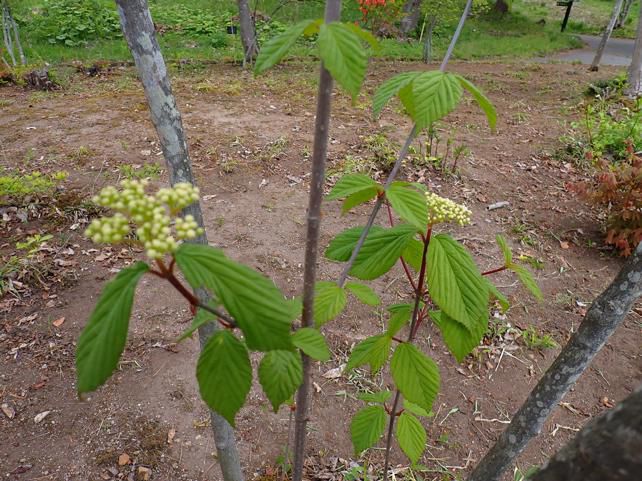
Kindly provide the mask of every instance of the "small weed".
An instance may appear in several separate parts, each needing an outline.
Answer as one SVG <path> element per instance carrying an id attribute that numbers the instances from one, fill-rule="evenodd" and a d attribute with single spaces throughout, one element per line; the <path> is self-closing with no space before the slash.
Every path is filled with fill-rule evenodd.
<path id="1" fill-rule="evenodd" d="M 536 245 L 537 243 L 536 239 L 532 235 L 534 231 L 532 229 L 527 223 L 518 222 L 511 229 L 514 234 L 518 235 L 519 241 L 522 245 L 532 247 Z"/>
<path id="2" fill-rule="evenodd" d="M 119 170 L 121 176 L 129 180 L 136 179 L 150 179 L 155 180 L 161 175 L 162 169 L 160 165 L 154 162 L 138 166 L 126 164 L 120 166 Z"/>
<path id="3" fill-rule="evenodd" d="M 271 162 L 275 160 L 280 160 L 285 153 L 289 143 L 288 139 L 285 137 L 280 137 L 266 144 L 259 152 L 259 159 L 263 162 Z"/>
<path id="4" fill-rule="evenodd" d="M 536 466 L 531 466 L 530 468 L 524 471 L 517 467 L 514 468 L 514 472 L 513 481 L 526 481 L 530 478 L 536 473 L 538 472 L 539 468 Z"/>
<path id="5" fill-rule="evenodd" d="M 87 160 L 95 155 L 95 151 L 88 147 L 84 146 L 80 146 L 80 147 L 70 154 L 69 153 L 69 158 L 78 164 L 82 165 L 86 164 Z"/>
<path id="6" fill-rule="evenodd" d="M 382 133 L 377 133 L 365 137 L 363 141 L 364 149 L 373 157 L 374 163 L 378 169 L 387 172 L 391 169 L 395 162 L 397 157 L 398 145 L 390 140 Z"/>
<path id="7" fill-rule="evenodd" d="M 17 174 L 4 175 L 0 176 L 0 205 L 5 205 L 9 204 L 16 205 L 22 205 L 26 198 L 36 195 L 44 195 L 53 193 L 60 183 L 66 179 L 68 174 L 62 171 L 47 175 L 37 172 L 25 175 Z"/>
<path id="8" fill-rule="evenodd" d="M 540 351 L 546 349 L 553 349 L 558 347 L 557 343 L 550 334 L 539 334 L 536 329 L 532 325 L 525 330 L 522 330 L 522 339 L 526 347 L 531 350 L 536 350 Z"/>

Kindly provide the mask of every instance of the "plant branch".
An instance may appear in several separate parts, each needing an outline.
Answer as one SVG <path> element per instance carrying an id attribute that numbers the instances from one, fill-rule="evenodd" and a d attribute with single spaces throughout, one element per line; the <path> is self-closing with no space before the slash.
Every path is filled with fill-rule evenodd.
<path id="1" fill-rule="evenodd" d="M 392 441 L 394 425 L 396 414 L 397 408 L 400 400 L 401 394 L 398 388 L 395 393 L 395 397 L 391 408 L 389 412 L 389 422 L 387 434 L 386 439 L 385 458 L 384 465 L 384 481 L 388 479 L 388 472 L 390 456 Z"/>
<path id="2" fill-rule="evenodd" d="M 333 84 L 333 78 L 329 72 L 322 63 L 320 70 L 320 75 L 316 114 L 315 129 L 312 158 L 312 167 L 308 208 L 304 273 L 302 327 L 309 327 L 314 325 L 314 297 L 321 215 L 321 208 L 325 178 L 325 167 L 327 156 Z M 302 481 L 305 453 L 305 445 L 307 433 L 308 409 L 310 400 L 311 368 L 311 358 L 301 351 L 303 370 L 302 383 L 297 393 L 296 402 L 293 481 Z M 334 21 L 339 20 L 341 12 L 341 0 L 327 0 L 325 12 L 325 22 L 329 24 Z"/>
<path id="3" fill-rule="evenodd" d="M 440 68 L 441 71 L 445 71 L 445 70 L 454 50 L 456 44 L 463 29 L 464 24 L 471 10 L 472 6 L 473 0 L 468 0 L 461 16 L 456 30 L 450 43 L 441 65 Z"/>
<path id="4" fill-rule="evenodd" d="M 489 275 L 503 271 L 507 269 L 507 266 L 501 266 L 501 267 L 486 271 L 480 274 L 483 276 L 485 276 Z"/>

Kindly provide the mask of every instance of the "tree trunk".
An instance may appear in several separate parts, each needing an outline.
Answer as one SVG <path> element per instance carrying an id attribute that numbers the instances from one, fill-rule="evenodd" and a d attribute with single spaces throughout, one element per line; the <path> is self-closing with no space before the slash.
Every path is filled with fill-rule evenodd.
<path id="1" fill-rule="evenodd" d="M 194 183 L 192 168 L 181 117 L 172 90 L 165 63 L 156 38 L 154 26 L 149 12 L 147 0 L 116 0 L 123 32 L 136 64 L 150 110 L 152 122 L 156 130 L 168 168 L 171 185 L 181 182 Z M 224 418 L 211 411 L 211 418 L 218 458 L 225 481 L 242 481 L 243 478 L 233 430 Z M 215 323 L 209 323 L 198 329 L 202 346 L 218 327 Z M 185 213 L 193 215 L 199 225 L 203 225 L 200 203 L 195 203 L 185 209 Z M 204 234 L 194 241 L 203 244 L 208 244 Z M 205 301 L 203 292 L 197 292 L 201 301 Z"/>
<path id="2" fill-rule="evenodd" d="M 612 13 L 610 20 L 603 34 L 595 56 L 589 71 L 598 71 L 600 62 L 605 48 L 609 39 L 614 28 L 619 15 L 621 11 L 623 0 L 616 0 Z"/>
<path id="3" fill-rule="evenodd" d="M 422 55 L 424 63 L 429 64 L 432 60 L 433 33 L 437 18 L 437 17 L 433 15 L 429 17 L 428 26 L 424 43 L 423 51 L 423 55 Z"/>
<path id="4" fill-rule="evenodd" d="M 406 38 L 417 28 L 419 20 L 421 16 L 421 8 L 422 0 L 407 0 L 403 7 L 404 15 L 400 23 L 400 30 L 403 37 Z"/>
<path id="5" fill-rule="evenodd" d="M 12 25 L 10 13 L 8 5 L 5 0 L 2 0 L 2 20 L 3 38 L 5 47 L 8 53 L 14 67 L 17 65 L 13 44 L 12 35 L 11 36 Z"/>
<path id="6" fill-rule="evenodd" d="M 625 93 L 631 97 L 637 97 L 642 96 L 642 0 L 640 2 L 640 16 L 638 22 L 637 34 L 632 57 L 632 60 L 628 70 L 628 87 Z"/>
<path id="7" fill-rule="evenodd" d="M 325 165 L 327 158 L 333 82 L 331 75 L 322 63 L 320 70 L 319 90 L 318 91 L 312 159 L 312 167 L 308 207 L 304 273 L 303 298 L 303 306 L 301 327 L 314 327 L 314 297 L 321 215 L 321 207 L 325 177 Z M 303 380 L 296 396 L 295 431 L 294 452 L 293 481 L 301 481 L 303 477 L 303 466 L 304 466 L 311 379 L 311 359 L 305 354 L 301 352 L 303 367 Z M 341 0 L 327 0 L 324 19 L 326 24 L 340 19 L 341 9 Z"/>
<path id="8" fill-rule="evenodd" d="M 480 462 L 469 477 L 467 481 L 498 481 L 503 473 L 524 448 L 530 439 L 538 434 L 549 415 L 587 367 L 625 317 L 635 302 L 642 294 L 642 242 L 624 265 L 616 278 L 600 296 L 594 301 L 578 329 L 530 394 L 496 443 Z"/>
<path id="9" fill-rule="evenodd" d="M 258 45 L 255 28 L 254 20 L 251 14 L 248 0 L 237 0 L 239 12 L 239 21 L 240 33 L 244 54 L 243 66 L 253 61 L 258 52 Z"/>
<path id="10" fill-rule="evenodd" d="M 572 441 L 564 447 L 541 468 L 529 481 L 634 481 L 639 479 L 642 472 L 642 385 L 637 390 L 614 408 L 604 413 L 587 423 Z"/>
<path id="11" fill-rule="evenodd" d="M 615 25 L 615 29 L 621 28 L 626 20 L 630 11 L 631 7 L 635 0 L 625 0 L 621 11 L 618 17 L 617 21 Z"/>

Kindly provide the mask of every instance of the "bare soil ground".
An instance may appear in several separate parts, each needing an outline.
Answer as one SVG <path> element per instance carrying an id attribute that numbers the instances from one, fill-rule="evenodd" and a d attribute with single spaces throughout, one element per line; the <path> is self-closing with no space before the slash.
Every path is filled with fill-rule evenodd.
<path id="1" fill-rule="evenodd" d="M 220 480 L 207 411 L 199 398 L 194 373 L 199 340 L 173 343 L 191 319 L 188 308 L 179 296 L 153 278 L 144 278 L 138 291 L 128 344 L 119 369 L 107 384 L 83 403 L 75 397 L 74 344 L 106 279 L 142 254 L 132 249 L 98 249 L 82 238 L 83 224 L 92 211 L 80 201 L 123 175 L 122 165 L 163 164 L 143 95 L 131 70 L 115 69 L 92 78 L 75 76 L 63 91 L 38 94 L 15 87 L 0 87 L 0 166 L 12 170 L 70 171 L 63 191 L 39 203 L 34 199 L 27 220 L 3 206 L 0 253 L 5 263 L 17 242 L 36 232 L 55 235 L 38 253 L 38 266 L 49 266 L 39 282 L 26 279 L 0 301 L 0 405 L 0 475 L 7 480 L 61 480 L 142 479 L 146 467 L 154 480 Z M 493 240 L 496 233 L 507 235 L 515 250 L 540 261 L 536 275 L 547 300 L 538 304 L 506 273 L 495 279 L 513 302 L 505 318 L 496 315 L 494 330 L 475 354 L 458 366 L 429 325 L 420 334 L 420 344 L 440 365 L 443 386 L 427 428 L 430 441 L 418 475 L 426 479 L 462 479 L 489 447 L 560 349 L 532 350 L 521 341 L 520 331 L 532 327 L 563 344 L 577 327 L 589 303 L 611 281 L 622 261 L 601 246 L 598 217 L 563 187 L 583 174 L 553 155 L 588 81 L 614 74 L 608 68 L 595 75 L 576 65 L 460 63 L 452 66 L 485 90 L 501 114 L 496 135 L 490 133 L 478 108 L 469 99 L 444 123 L 442 148 L 449 133 L 471 150 L 458 163 L 458 175 L 443 173 L 429 165 L 408 164 L 403 176 L 470 205 L 475 223 L 454 233 L 472 250 L 482 269 L 497 267 L 501 261 Z M 316 75 L 316 66 L 289 64 L 260 79 L 231 66 L 175 74 L 174 86 L 187 130 L 211 243 L 268 275 L 290 296 L 300 293 Z M 334 354 L 332 362 L 315 365 L 309 448 L 309 479 L 342 480 L 354 460 L 348 430 L 350 416 L 358 409 L 357 391 L 387 384 L 387 377 L 370 378 L 366 371 L 336 377 L 331 370 L 343 365 L 354 343 L 383 329 L 378 310 L 355 305 L 325 329 Z M 522 468 L 541 463 L 588 420 L 626 396 L 640 383 L 641 315 L 636 311 L 625 321 L 519 461 Z M 378 122 L 372 121 L 365 95 L 353 106 L 345 94 L 336 92 L 331 130 L 330 174 L 347 169 L 357 158 L 369 163 L 379 153 L 365 138 L 380 133 L 399 143 L 410 126 L 393 105 Z M 247 477 L 276 478 L 276 458 L 283 453 L 288 437 L 288 409 L 273 413 L 257 385 L 237 420 L 237 435 Z M 341 217 L 337 202 L 324 204 L 322 246 L 341 230 L 364 222 L 369 208 Z M 409 296 L 401 270 L 396 268 L 374 285 L 387 304 Z M 411 64 L 375 63 L 367 82 L 368 93 L 392 73 L 423 67 Z M 336 279 L 340 266 L 322 260 L 320 278 Z M 412 478 L 404 457 L 395 449 L 393 461 L 401 467 L 397 476 Z M 382 450 L 372 450 L 363 458 L 376 467 L 382 462 Z M 488 204 L 508 200 L 509 207 L 488 211 Z M 167 182 L 164 171 L 155 182 Z M 371 174 L 384 175 L 374 166 Z"/>

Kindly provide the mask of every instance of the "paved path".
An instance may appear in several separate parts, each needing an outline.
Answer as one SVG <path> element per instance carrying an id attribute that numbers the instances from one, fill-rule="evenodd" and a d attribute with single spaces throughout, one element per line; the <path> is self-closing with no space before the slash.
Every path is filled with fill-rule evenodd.
<path id="1" fill-rule="evenodd" d="M 623 66 L 628 66 L 631 61 L 634 44 L 634 40 L 630 39 L 612 38 L 608 41 L 600 65 Z M 585 44 L 584 48 L 567 51 L 550 57 L 547 60 L 555 60 L 571 62 L 575 62 L 579 61 L 584 64 L 590 65 L 592 62 L 599 44 L 601 37 L 588 35 L 578 35 Z"/>

